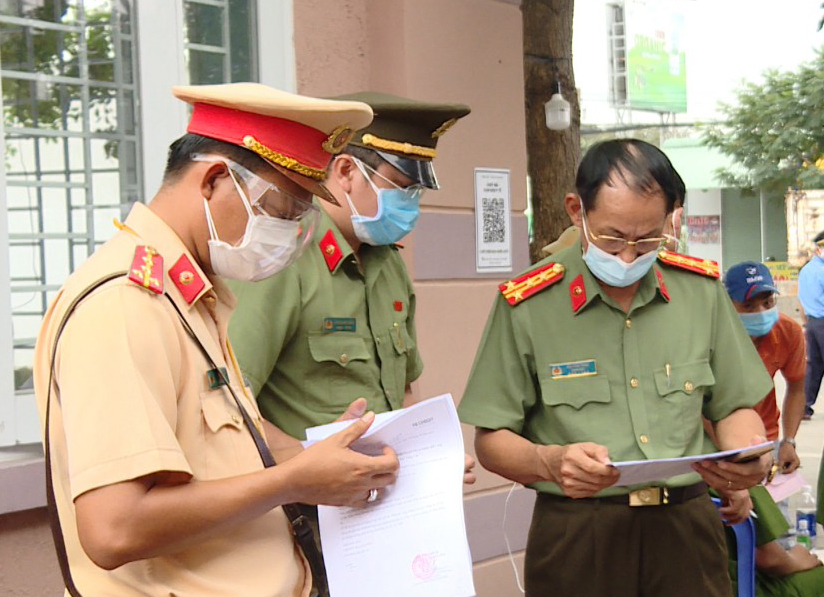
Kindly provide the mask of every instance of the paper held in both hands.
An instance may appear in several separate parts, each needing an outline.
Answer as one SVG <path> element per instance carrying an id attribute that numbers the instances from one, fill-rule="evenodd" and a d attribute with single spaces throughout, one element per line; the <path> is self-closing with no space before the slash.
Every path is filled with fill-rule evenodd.
<path id="1" fill-rule="evenodd" d="M 362 597 L 391 595 L 395 597 L 470 597 L 475 595 L 472 574 L 472 562 L 467 542 L 463 509 L 464 448 L 460 425 L 451 395 L 447 394 L 418 403 L 409 408 L 378 414 L 368 432 L 352 445 L 353 450 L 372 455 L 381 454 L 385 445 L 392 447 L 398 455 L 400 466 L 396 482 L 381 493 L 378 501 L 359 507 L 319 507 L 319 526 L 330 591 L 334 597 Z M 307 444 L 320 440 L 352 423 L 345 421 L 307 429 Z"/>
<path id="2" fill-rule="evenodd" d="M 753 459 L 773 449 L 775 442 L 765 442 L 754 446 L 686 457 L 616 462 L 612 463 L 620 472 L 620 477 L 616 485 L 623 486 L 657 481 L 678 475 L 694 472 L 691 464 L 706 460 L 727 460 L 743 462 Z"/>

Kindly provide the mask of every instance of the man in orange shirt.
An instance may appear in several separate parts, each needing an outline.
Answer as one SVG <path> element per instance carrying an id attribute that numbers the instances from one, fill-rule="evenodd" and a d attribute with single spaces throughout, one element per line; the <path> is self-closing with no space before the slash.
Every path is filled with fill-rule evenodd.
<path id="1" fill-rule="evenodd" d="M 796 469 L 800 463 L 796 450 L 795 436 L 803 415 L 805 402 L 804 381 L 806 362 L 804 335 L 801 325 L 784 313 L 779 313 L 776 304 L 777 289 L 768 268 L 763 263 L 745 261 L 732 266 L 726 273 L 724 283 L 731 298 L 770 375 L 780 370 L 786 382 L 786 391 L 783 404 L 783 417 L 779 413 L 774 389 L 754 407 L 763 420 L 769 440 L 774 440 L 779 438 L 779 417 L 782 423 L 783 433 L 779 448 L 778 461 L 782 472 L 788 473 Z"/>

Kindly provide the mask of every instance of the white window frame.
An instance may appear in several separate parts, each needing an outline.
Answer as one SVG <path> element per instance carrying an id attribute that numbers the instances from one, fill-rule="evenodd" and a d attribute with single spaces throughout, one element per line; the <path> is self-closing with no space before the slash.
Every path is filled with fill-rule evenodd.
<path id="1" fill-rule="evenodd" d="M 184 53 L 184 17 L 182 0 L 135 0 L 133 26 L 136 30 L 138 58 L 137 80 L 139 92 L 137 111 L 139 115 L 145 201 L 150 200 L 160 187 L 168 147 L 171 142 L 185 132 L 188 116 L 187 105 L 174 99 L 170 91 L 172 86 L 189 83 Z M 5 164 L 0 162 L 0 448 L 41 442 L 35 401 L 31 394 L 15 395 L 9 256 L 8 226 L 5 195 L 6 181 Z M 295 58 L 293 36 L 293 0 L 257 0 L 258 65 L 260 82 L 294 93 L 296 87 Z M 0 155 L 5 155 L 4 134 L 0 134 Z"/>

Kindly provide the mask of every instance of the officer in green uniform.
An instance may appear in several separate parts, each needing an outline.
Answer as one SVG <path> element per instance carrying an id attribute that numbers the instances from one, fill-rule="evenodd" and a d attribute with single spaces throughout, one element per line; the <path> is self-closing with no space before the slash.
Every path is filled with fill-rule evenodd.
<path id="1" fill-rule="evenodd" d="M 684 183 L 661 150 L 639 140 L 612 140 L 594 146 L 582 160 L 576 180 L 577 194 L 568 194 L 564 202 L 571 221 L 582 230 L 581 242 L 562 250 L 500 287 L 459 410 L 462 421 L 477 426 L 476 448 L 479 461 L 488 469 L 538 490 L 525 561 L 527 595 L 625 596 L 730 596 L 721 518 L 706 493 L 707 482 L 722 493 L 755 485 L 770 467 L 770 454 L 746 464 L 701 462 L 693 473 L 662 479 L 643 487 L 618 486 L 619 474 L 610 462 L 687 456 L 703 453 L 702 414 L 712 421 L 722 449 L 746 446 L 761 440 L 765 433 L 759 416 L 751 409 L 773 386 L 721 284 L 716 263 L 659 249 L 666 220 L 685 194 Z"/>
<path id="2" fill-rule="evenodd" d="M 228 330 L 243 371 L 257 397 L 263 416 L 294 437 L 305 438 L 305 428 L 333 421 L 344 406 L 360 396 L 366 398 L 370 411 L 382 412 L 402 407 L 409 384 L 419 376 L 423 366 L 417 347 L 414 320 L 416 296 L 396 243 L 412 229 L 418 216 L 422 191 L 439 188 L 432 163 L 439 138 L 459 119 L 470 112 L 466 105 L 429 103 L 381 93 L 367 92 L 344 96 L 368 103 L 376 114 L 371 126 L 358 132 L 329 166 L 326 185 L 341 205 L 321 205 L 322 218 L 302 256 L 291 267 L 264 282 L 232 285 L 239 301 Z"/>
<path id="3" fill-rule="evenodd" d="M 824 597 L 824 567 L 819 559 L 803 546 L 798 543 L 787 550 L 776 540 L 785 535 L 789 527 L 788 522 L 764 486 L 758 485 L 750 489 L 749 493 L 741 492 L 744 501 L 737 503 L 733 510 L 733 515 L 737 517 L 746 517 L 750 510 L 756 514 L 752 517 L 756 533 L 756 597 Z M 728 527 L 726 533 L 730 557 L 729 570 L 734 585 L 737 589 L 737 546 L 734 532 Z"/>

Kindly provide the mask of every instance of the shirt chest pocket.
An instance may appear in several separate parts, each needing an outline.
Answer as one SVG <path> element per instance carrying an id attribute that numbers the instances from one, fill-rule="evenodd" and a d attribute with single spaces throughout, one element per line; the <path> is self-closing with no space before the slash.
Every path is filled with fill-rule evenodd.
<path id="1" fill-rule="evenodd" d="M 585 406 L 591 403 L 596 404 L 603 404 L 611 402 L 611 395 L 608 378 L 604 374 L 578 377 L 550 377 L 541 382 L 543 404 L 553 407 L 567 407 L 579 412 Z"/>
<path id="2" fill-rule="evenodd" d="M 707 360 L 702 359 L 697 361 L 657 368 L 653 372 L 656 388 L 659 398 L 652 411 L 651 423 L 661 429 L 669 430 L 668 434 L 663 434 L 662 440 L 667 447 L 681 451 L 697 434 L 701 425 L 701 415 L 705 392 L 715 384 L 714 374 Z"/>
<path id="3" fill-rule="evenodd" d="M 363 338 L 350 333 L 329 333 L 327 334 L 315 334 L 308 337 L 309 348 L 313 359 L 319 363 L 333 363 L 346 369 L 352 361 L 367 361 L 370 357 Z"/>
<path id="4" fill-rule="evenodd" d="M 592 375 L 594 376 L 546 378 L 540 381 L 542 401 L 552 423 L 554 441 L 561 443 L 569 443 L 585 441 L 596 441 L 601 443 L 614 432 L 615 417 L 611 414 L 613 410 L 612 398 L 608 379 L 606 375 Z"/>
<path id="5" fill-rule="evenodd" d="M 707 359 L 692 362 L 683 364 L 666 366 L 654 370 L 654 377 L 657 390 L 661 397 L 671 397 L 676 393 L 696 396 L 703 397 L 704 389 L 713 386 L 715 382 L 714 375 Z"/>
<path id="6" fill-rule="evenodd" d="M 242 429 L 244 422 L 236 406 L 229 401 L 233 401 L 232 396 L 227 396 L 228 392 L 223 388 L 218 388 L 201 393 L 201 408 L 205 424 L 212 433 L 219 433 L 224 427 L 238 430 Z"/>

